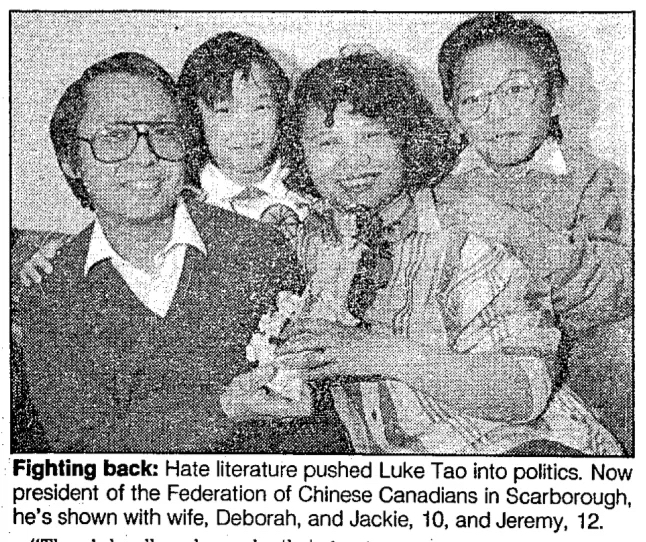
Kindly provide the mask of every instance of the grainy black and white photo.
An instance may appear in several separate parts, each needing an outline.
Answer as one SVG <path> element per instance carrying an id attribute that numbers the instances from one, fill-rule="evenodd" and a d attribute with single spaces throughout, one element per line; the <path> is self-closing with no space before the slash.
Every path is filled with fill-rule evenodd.
<path id="1" fill-rule="evenodd" d="M 634 456 L 633 263 L 634 13 L 90 12 L 10 12 L 11 202 L 11 452 L 67 452 L 463 455 L 510 456 Z"/>

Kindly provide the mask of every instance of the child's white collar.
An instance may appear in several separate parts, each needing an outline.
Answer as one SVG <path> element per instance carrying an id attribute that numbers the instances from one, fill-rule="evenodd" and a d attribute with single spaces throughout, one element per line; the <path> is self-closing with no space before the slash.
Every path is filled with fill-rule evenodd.
<path id="1" fill-rule="evenodd" d="M 233 198 L 242 192 L 246 187 L 237 183 L 226 176 L 218 167 L 209 162 L 205 167 L 202 173 L 201 178 L 202 187 L 207 194 L 207 202 L 212 203 L 224 201 Z M 255 187 L 275 197 L 283 197 L 287 191 L 282 181 L 289 172 L 286 168 L 282 168 L 280 160 L 276 160 L 267 176 L 258 184 Z"/>
<path id="2" fill-rule="evenodd" d="M 532 170 L 553 175 L 562 176 L 567 174 L 567 166 L 559 143 L 554 139 L 550 137 L 545 140 L 534 154 L 531 160 L 521 166 L 516 166 L 524 171 L 528 171 Z M 477 169 L 483 169 L 488 172 L 499 175 L 499 173 L 490 168 L 482 157 L 473 145 L 469 145 L 459 154 L 458 163 L 451 174 L 456 175 L 470 172 Z"/>

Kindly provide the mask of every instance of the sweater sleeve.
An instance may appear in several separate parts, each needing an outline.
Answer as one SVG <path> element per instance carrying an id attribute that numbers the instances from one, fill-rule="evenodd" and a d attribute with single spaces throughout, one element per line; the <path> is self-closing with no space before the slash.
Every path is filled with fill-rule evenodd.
<path id="1" fill-rule="evenodd" d="M 57 317 L 58 312 L 55 305 L 48 303 L 48 295 L 38 284 L 23 292 L 19 310 L 19 316 L 21 331 L 21 351 L 23 360 L 21 368 L 22 390 L 28 392 L 29 397 L 23 400 L 31 402 L 34 418 L 41 422 L 50 452 L 71 451 L 76 452 L 89 451 L 84 444 L 94 432 L 95 412 L 104 410 L 96 397 L 96 387 L 90 387 L 92 397 L 88 403 L 83 401 L 88 397 L 81 390 L 81 383 L 72 368 L 82 363 L 83 357 L 79 348 L 74 346 L 74 340 Z M 86 404 L 91 404 L 94 409 L 84 408 Z"/>
<path id="2" fill-rule="evenodd" d="M 630 314 L 632 302 L 632 262 L 630 249 L 632 233 L 632 224 L 630 213 L 626 208 L 628 201 L 626 192 L 627 184 L 625 177 L 618 168 L 609 164 L 603 164 L 595 169 L 584 187 L 576 213 L 574 236 L 581 245 L 576 266 L 569 272 L 557 278 L 553 283 L 553 296 L 554 306 L 564 328 L 572 332 L 582 331 L 593 326 L 622 319 Z"/>
<path id="3" fill-rule="evenodd" d="M 21 344 L 12 337 L 10 358 L 11 378 L 11 452 L 25 453 L 46 452 L 48 448 L 43 429 L 31 400 L 28 381 L 25 374 L 24 360 Z"/>
<path id="4" fill-rule="evenodd" d="M 453 329 L 453 348 L 460 353 L 501 352 L 507 357 L 515 361 L 525 374 L 531 399 L 531 407 L 528 412 L 527 421 L 537 417 L 544 409 L 552 392 L 553 367 L 560 336 L 554 325 L 548 290 L 540 281 L 535 280 L 525 266 L 500 246 L 491 247 L 475 236 L 469 235 L 463 245 L 460 256 L 460 263 L 445 295 L 447 315 Z"/>

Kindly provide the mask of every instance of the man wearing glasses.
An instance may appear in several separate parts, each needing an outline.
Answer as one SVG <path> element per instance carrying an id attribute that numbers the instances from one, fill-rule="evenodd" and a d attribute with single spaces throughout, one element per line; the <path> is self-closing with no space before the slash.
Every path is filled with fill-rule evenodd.
<path id="1" fill-rule="evenodd" d="M 279 290 L 297 290 L 301 283 L 292 254 L 278 232 L 239 216 L 186 198 L 183 128 L 186 119 L 171 76 L 152 60 L 136 53 L 120 53 L 90 67 L 62 96 L 51 122 L 51 136 L 61 168 L 79 201 L 94 211 L 97 220 L 62 249 L 52 274 L 26 292 L 20 306 L 19 321 L 22 331 L 13 381 L 14 416 L 26 433 L 14 439 L 16 451 L 129 452 L 285 451 L 280 442 L 299 447 L 288 433 L 296 428 L 307 438 L 308 417 L 300 426 L 276 421 L 233 422 L 225 416 L 218 397 L 235 376 L 250 370 L 244 351 L 261 315 L 271 307 Z M 289 405 L 281 413 L 289 417 Z"/>

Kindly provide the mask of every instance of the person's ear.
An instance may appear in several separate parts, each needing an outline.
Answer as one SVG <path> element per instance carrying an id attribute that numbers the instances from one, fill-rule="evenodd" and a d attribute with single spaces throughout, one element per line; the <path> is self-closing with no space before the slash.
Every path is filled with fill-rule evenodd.
<path id="1" fill-rule="evenodd" d="M 466 131 L 454 114 L 450 119 L 449 124 L 451 134 L 451 138 L 457 142 L 461 143 L 465 140 L 466 136 Z"/>
<path id="2" fill-rule="evenodd" d="M 455 109 L 453 101 L 452 100 L 448 102 L 447 101 L 443 102 L 446 110 L 450 116 L 451 120 L 455 123 L 457 124 L 458 123 L 458 119 L 456 113 L 456 109 Z"/>
<path id="3" fill-rule="evenodd" d="M 58 164 L 66 177 L 73 179 L 79 179 L 82 177 L 81 173 L 81 169 L 78 157 L 74 158 L 76 157 L 66 154 L 59 157 Z"/>
<path id="4" fill-rule="evenodd" d="M 77 166 L 74 166 L 70 160 L 65 158 L 59 159 L 59 165 L 61 169 L 66 176 L 70 178 L 75 179 L 80 177 Z"/>
<path id="5" fill-rule="evenodd" d="M 553 96 L 550 114 L 550 116 L 559 116 L 563 112 L 564 106 L 564 88 L 555 88 L 553 91 Z"/>
<path id="6" fill-rule="evenodd" d="M 466 130 L 460 121 L 456 113 L 456 111 L 452 103 L 447 103 L 447 108 L 449 112 L 450 116 L 447 120 L 448 120 L 451 130 L 453 135 L 456 140 L 462 140 L 466 135 Z"/>

